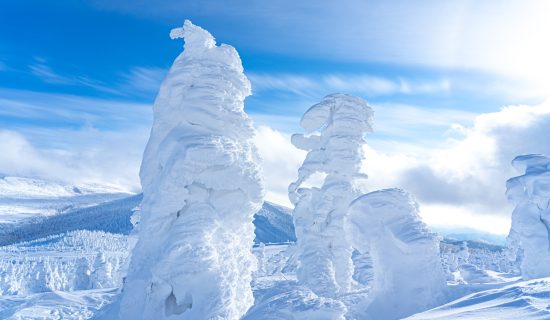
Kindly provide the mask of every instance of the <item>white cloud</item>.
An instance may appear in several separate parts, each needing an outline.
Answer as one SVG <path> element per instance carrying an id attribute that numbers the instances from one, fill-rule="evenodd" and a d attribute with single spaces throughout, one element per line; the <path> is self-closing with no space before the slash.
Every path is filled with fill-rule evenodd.
<path id="1" fill-rule="evenodd" d="M 75 130 L 56 130 L 55 134 L 68 136 L 73 140 L 70 149 L 41 148 L 34 145 L 22 134 L 8 130 L 0 130 L 0 149 L 4 150 L 0 155 L 0 174 L 13 176 L 36 177 L 74 183 L 99 183 L 113 185 L 135 192 L 140 190 L 138 175 L 142 149 L 141 143 L 131 136 L 143 135 L 139 132 L 118 133 L 114 132 L 102 132 L 93 129 Z"/>
<path id="2" fill-rule="evenodd" d="M 550 145 L 547 140 L 550 135 L 550 103 L 535 106 L 508 106 L 498 112 L 483 114 L 477 117 L 473 126 L 466 128 L 464 138 L 448 140 L 448 147 L 432 149 L 428 159 L 417 166 L 404 171 L 400 179 L 401 185 L 415 194 L 428 207 L 434 205 L 460 208 L 463 214 L 454 216 L 451 210 L 441 210 L 439 222 L 447 220 L 450 225 L 464 221 L 468 217 L 487 215 L 500 220 L 509 218 L 512 208 L 507 202 L 504 194 L 506 180 L 520 173 L 514 171 L 510 164 L 511 160 L 517 155 L 531 153 L 550 154 Z M 495 225 L 499 232 L 503 232 L 503 223 Z"/>
<path id="3" fill-rule="evenodd" d="M 74 182 L 99 182 L 118 185 L 131 190 L 139 190 L 139 180 L 138 175 L 142 152 L 149 133 L 152 113 L 149 105 L 144 104 L 128 103 L 60 94 L 52 94 L 4 89 L 0 89 L 0 122 L 2 129 L 0 136 L 0 173 L 10 175 L 22 175 Z"/>
<path id="4" fill-rule="evenodd" d="M 291 144 L 289 136 L 265 126 L 259 126 L 256 130 L 256 134 L 254 141 L 263 160 L 263 171 L 266 187 L 266 199 L 278 203 L 285 205 L 290 205 L 288 198 L 288 185 L 297 178 L 297 170 L 305 158 L 305 152 L 297 149 Z"/>
<path id="5" fill-rule="evenodd" d="M 365 154 L 364 171 L 369 175 L 368 188 L 372 190 L 393 187 L 404 188 L 416 196 L 420 203 L 421 214 L 429 224 L 441 227 L 467 227 L 497 234 L 506 234 L 509 227 L 512 208 L 505 198 L 505 180 L 518 174 L 509 163 L 518 154 L 533 153 L 550 154 L 550 102 L 537 106 L 509 106 L 498 112 L 482 114 L 473 119 L 472 124 L 460 125 L 460 136 L 449 138 L 442 134 L 440 141 L 430 146 L 419 144 L 416 138 L 408 142 L 376 140 L 367 137 L 368 145 L 364 148 Z M 256 142 L 264 159 L 268 199 L 289 205 L 286 197 L 288 184 L 294 180 L 305 153 L 294 148 L 291 144 L 288 136 L 267 127 L 259 127 Z M 426 116 L 409 118 L 411 122 L 427 118 L 439 127 L 444 125 L 444 118 Z M 457 114 L 457 118 L 471 119 L 472 114 Z M 375 124 L 384 126 L 385 118 L 375 120 Z M 449 122 L 447 126 L 453 130 L 458 129 Z"/>

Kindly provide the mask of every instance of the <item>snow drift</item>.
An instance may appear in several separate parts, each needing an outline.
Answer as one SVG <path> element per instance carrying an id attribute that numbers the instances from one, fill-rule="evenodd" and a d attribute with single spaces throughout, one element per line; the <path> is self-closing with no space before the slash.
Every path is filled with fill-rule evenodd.
<path id="1" fill-rule="evenodd" d="M 525 280 L 550 276 L 550 157 L 542 155 L 531 154 L 516 157 L 512 162 L 513 166 L 524 174 L 507 180 L 507 196 L 516 206 L 512 214 L 512 225 L 508 238 L 508 242 L 513 252 L 522 254 L 521 271 L 522 276 Z"/>
<path id="2" fill-rule="evenodd" d="M 243 68 L 237 51 L 232 47 L 224 44 L 217 46 L 213 37 L 205 30 L 186 20 L 183 27 L 171 31 L 171 38 L 185 38 L 184 51 L 176 59 L 161 87 L 154 105 L 154 123 L 144 155 L 140 175 L 143 191 L 142 211 L 139 240 L 134 250 L 121 304 L 120 315 L 121 319 L 239 319 L 254 302 L 250 282 L 257 261 L 251 252 L 254 236 L 253 215 L 262 205 L 263 191 L 256 153 L 252 145 L 253 130 L 251 122 L 243 110 L 243 101 L 251 92 L 250 83 L 243 73 Z"/>
<path id="3" fill-rule="evenodd" d="M 349 204 L 360 192 L 354 185 L 355 180 L 366 177 L 360 171 L 363 156 L 361 147 L 364 143 L 363 134 L 372 131 L 372 119 L 373 111 L 363 99 L 345 94 L 333 94 L 326 97 L 319 103 L 311 107 L 303 116 L 300 123 L 308 135 L 296 134 L 292 136 L 292 144 L 300 149 L 309 151 L 300 169 L 297 181 L 289 185 L 289 198 L 295 206 L 294 217 L 300 263 L 297 272 L 298 280 L 320 296 L 329 297 L 349 292 L 353 273 L 352 248 L 344 235 L 344 224 Z M 301 187 L 310 177 L 317 173 L 326 174 L 322 188 L 309 188 Z"/>

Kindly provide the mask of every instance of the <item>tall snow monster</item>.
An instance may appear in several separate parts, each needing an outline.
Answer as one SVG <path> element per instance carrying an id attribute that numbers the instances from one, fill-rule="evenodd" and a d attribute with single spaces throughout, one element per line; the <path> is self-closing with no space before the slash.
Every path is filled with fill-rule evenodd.
<path id="1" fill-rule="evenodd" d="M 298 180 L 289 186 L 289 197 L 295 208 L 293 213 L 294 217 L 299 255 L 298 280 L 319 296 L 332 297 L 347 293 L 350 289 L 353 272 L 352 248 L 344 232 L 344 225 L 350 202 L 361 193 L 355 182 L 366 177 L 360 171 L 363 158 L 362 149 L 364 133 L 371 132 L 373 111 L 363 99 L 345 94 L 331 94 L 305 112 L 300 123 L 307 134 L 293 134 L 291 141 L 298 148 L 309 152 L 299 170 Z M 307 187 L 303 184 L 315 174 L 325 175 L 322 187 Z"/>
<path id="2" fill-rule="evenodd" d="M 162 84 L 154 105 L 154 120 L 151 133 L 143 158 L 140 175 L 143 197 L 139 239 L 134 250 L 124 288 L 119 315 L 121 319 L 240 319 L 254 302 L 250 282 L 257 263 L 251 252 L 254 236 L 253 215 L 261 206 L 263 199 L 263 185 L 258 164 L 258 158 L 252 142 L 253 128 L 244 110 L 244 100 L 251 92 L 250 83 L 244 74 L 240 58 L 235 48 L 224 44 L 217 46 L 212 34 L 186 20 L 183 27 L 175 29 L 170 33 L 172 38 L 185 38 L 184 51 L 178 56 Z"/>
<path id="3" fill-rule="evenodd" d="M 521 272 L 523 279 L 550 277 L 550 157 L 538 154 L 519 155 L 512 161 L 512 165 L 524 174 L 507 180 L 507 195 L 509 200 L 516 205 L 512 215 L 512 224 L 508 238 L 508 242 L 513 252 L 522 253 Z"/>

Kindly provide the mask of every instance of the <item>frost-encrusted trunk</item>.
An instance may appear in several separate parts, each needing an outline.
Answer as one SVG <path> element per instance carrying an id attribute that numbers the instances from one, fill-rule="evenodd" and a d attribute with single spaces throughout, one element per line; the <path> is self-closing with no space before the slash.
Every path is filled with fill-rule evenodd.
<path id="1" fill-rule="evenodd" d="M 297 148 L 309 151 L 299 171 L 298 180 L 289 186 L 289 198 L 295 206 L 294 215 L 300 262 L 297 274 L 298 280 L 320 296 L 329 297 L 349 292 L 353 273 L 352 248 L 345 236 L 344 226 L 349 204 L 359 193 L 353 182 L 366 176 L 360 172 L 362 157 L 363 134 L 372 131 L 372 110 L 363 99 L 345 94 L 334 94 L 326 97 L 319 103 L 308 109 L 301 119 L 301 125 L 309 136 L 298 134 L 292 135 L 292 142 Z M 322 188 L 301 188 L 302 184 L 315 173 L 326 174 Z"/>
<path id="2" fill-rule="evenodd" d="M 522 276 L 525 280 L 550 276 L 550 157 L 532 154 L 516 157 L 512 162 L 513 167 L 525 173 L 520 176 L 512 178 L 507 181 L 507 196 L 516 206 L 512 214 L 512 224 L 508 240 L 512 252 L 518 252 L 522 253 L 521 272 Z"/>
<path id="3" fill-rule="evenodd" d="M 346 233 L 351 241 L 354 248 L 361 252 L 369 252 L 372 257 L 374 273 L 374 278 L 369 299 L 365 303 L 364 319 L 399 319 L 405 316 L 434 307 L 442 301 L 446 278 L 440 259 L 439 250 L 439 239 L 437 235 L 429 232 L 419 216 L 416 202 L 409 194 L 399 189 L 387 189 L 369 193 L 358 198 L 351 204 L 346 226 Z"/>
<path id="4" fill-rule="evenodd" d="M 123 293 L 120 312 L 120 319 L 239 319 L 254 302 L 250 284 L 252 273 L 256 267 L 256 261 L 251 252 L 254 237 L 253 214 L 262 206 L 263 190 L 256 153 L 252 143 L 253 129 L 250 121 L 243 109 L 243 101 L 250 93 L 250 83 L 243 73 L 243 68 L 238 54 L 234 48 L 223 44 L 217 47 L 213 37 L 206 31 L 186 20 L 184 27 L 172 30 L 171 37 L 185 39 L 184 52 L 177 57 L 161 87 L 154 106 L 154 123 L 143 159 L 140 175 L 144 197 L 142 203 L 139 240 L 134 250 Z"/>

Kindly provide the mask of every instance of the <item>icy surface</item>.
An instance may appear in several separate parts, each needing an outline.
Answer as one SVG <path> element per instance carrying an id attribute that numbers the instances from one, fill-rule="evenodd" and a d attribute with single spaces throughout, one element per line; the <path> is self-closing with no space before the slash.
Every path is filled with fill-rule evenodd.
<path id="1" fill-rule="evenodd" d="M 184 51 L 176 59 L 161 87 L 154 106 L 154 122 L 149 141 L 144 154 L 140 176 L 144 195 L 141 215 L 139 240 L 134 250 L 120 308 L 120 317 L 124 319 L 238 319 L 254 304 L 250 282 L 257 261 L 251 252 L 254 236 L 253 215 L 262 205 L 263 190 L 256 154 L 251 141 L 253 130 L 251 122 L 243 110 L 243 101 L 250 93 L 250 83 L 244 75 L 239 55 L 233 47 L 226 45 L 216 46 L 214 39 L 208 32 L 186 21 L 183 27 L 172 31 L 171 37 L 185 39 Z"/>
<path id="2" fill-rule="evenodd" d="M 444 300 L 444 291 L 446 284 L 446 278 L 441 263 L 439 253 L 439 239 L 437 235 L 430 233 L 422 222 L 418 214 L 417 204 L 410 195 L 400 189 L 388 189 L 369 193 L 358 198 L 350 205 L 350 211 L 346 226 L 346 233 L 351 240 L 353 247 L 362 252 L 369 252 L 372 257 L 374 274 L 372 289 L 362 314 L 365 319 L 399 319 L 405 316 L 436 306 Z"/>
<path id="3" fill-rule="evenodd" d="M 353 269 L 352 254 L 353 250 L 344 233 L 344 223 L 350 202 L 362 192 L 356 188 L 355 181 L 366 177 L 360 171 L 363 156 L 361 147 L 364 143 L 363 137 L 366 132 L 372 131 L 372 121 L 373 111 L 363 99 L 345 94 L 333 94 L 326 97 L 319 103 L 311 107 L 303 116 L 300 123 L 307 135 L 297 134 L 292 135 L 292 143 L 298 148 L 309 152 L 300 168 L 297 181 L 289 185 L 289 197 L 295 208 L 293 212 L 298 243 L 300 264 L 297 273 L 299 282 L 311 289 L 315 294 L 325 297 L 332 297 L 349 292 L 351 288 Z M 302 185 L 314 175 L 319 173 L 327 175 L 321 187 L 306 188 Z"/>
<path id="4" fill-rule="evenodd" d="M 524 173 L 520 176 L 512 178 L 507 181 L 507 193 L 509 200 L 517 205 L 512 214 L 512 226 L 507 240 L 513 253 L 522 255 L 521 271 L 523 279 L 530 279 L 550 276 L 550 157 L 542 155 L 523 155 L 515 158 L 511 163 L 515 168 Z"/>

